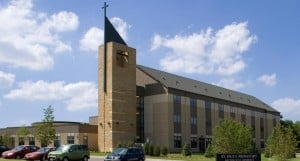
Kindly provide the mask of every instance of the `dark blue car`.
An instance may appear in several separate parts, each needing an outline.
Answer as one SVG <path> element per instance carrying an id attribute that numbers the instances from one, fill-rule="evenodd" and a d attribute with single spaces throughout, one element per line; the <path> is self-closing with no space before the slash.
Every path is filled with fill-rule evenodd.
<path id="1" fill-rule="evenodd" d="M 137 147 L 127 147 L 125 148 L 118 148 L 112 153 L 107 155 L 104 159 L 104 161 L 143 161 L 145 160 L 145 156 L 142 149 Z"/>

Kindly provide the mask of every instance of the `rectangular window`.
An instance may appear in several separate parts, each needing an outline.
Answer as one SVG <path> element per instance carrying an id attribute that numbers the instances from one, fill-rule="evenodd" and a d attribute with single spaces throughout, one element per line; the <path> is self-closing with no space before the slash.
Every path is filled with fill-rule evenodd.
<path id="1" fill-rule="evenodd" d="M 181 133 L 181 97 L 176 95 L 173 95 L 173 119 L 174 133 Z"/>
<path id="2" fill-rule="evenodd" d="M 181 148 L 181 136 L 174 136 L 174 148 Z"/>
<path id="3" fill-rule="evenodd" d="M 15 137 L 9 137 L 10 148 L 11 147 L 15 147 Z"/>
<path id="4" fill-rule="evenodd" d="M 255 124 L 255 111 L 251 111 L 251 126 L 253 131 L 251 132 L 253 132 L 252 135 L 253 138 L 256 138 L 255 131 L 256 131 Z"/>
<path id="5" fill-rule="evenodd" d="M 25 144 L 24 139 L 24 137 L 20 137 L 18 138 L 19 142 L 18 145 L 24 145 Z"/>
<path id="6" fill-rule="evenodd" d="M 206 131 L 206 135 L 212 135 L 212 125 L 211 121 L 212 123 L 211 114 L 211 102 L 206 100 L 205 103 L 205 123 L 206 127 L 205 125 Z"/>
<path id="7" fill-rule="evenodd" d="M 84 145 L 88 145 L 88 134 L 86 133 L 84 133 L 83 142 Z"/>
<path id="8" fill-rule="evenodd" d="M 231 119 L 235 119 L 236 112 L 236 108 L 234 107 L 230 107 L 230 115 Z"/>
<path id="9" fill-rule="evenodd" d="M 29 145 L 35 145 L 35 138 L 32 136 L 30 136 L 29 139 Z"/>
<path id="10" fill-rule="evenodd" d="M 198 141 L 197 137 L 191 137 L 191 148 L 197 148 L 197 139 Z"/>
<path id="11" fill-rule="evenodd" d="M 74 138 L 74 134 L 68 134 L 67 139 L 67 144 L 74 144 L 75 142 Z"/>
<path id="12" fill-rule="evenodd" d="M 190 98 L 190 120 L 191 128 L 190 128 L 191 130 L 191 134 L 197 134 L 197 100 L 193 98 Z"/>
<path id="13" fill-rule="evenodd" d="M 262 149 L 265 148 L 265 142 L 264 141 L 260 141 L 260 146 Z"/>
<path id="14" fill-rule="evenodd" d="M 241 121 L 245 126 L 246 122 L 246 111 L 244 110 L 242 110 L 241 115 Z"/>
<path id="15" fill-rule="evenodd" d="M 218 112 L 219 110 L 218 114 L 219 120 L 224 120 L 224 105 L 222 104 L 218 104 Z"/>
<path id="16" fill-rule="evenodd" d="M 54 142 L 54 147 L 59 147 L 61 144 L 61 136 L 57 134 L 55 137 Z"/>
<path id="17" fill-rule="evenodd" d="M 260 139 L 264 139 L 264 118 L 260 118 Z"/>

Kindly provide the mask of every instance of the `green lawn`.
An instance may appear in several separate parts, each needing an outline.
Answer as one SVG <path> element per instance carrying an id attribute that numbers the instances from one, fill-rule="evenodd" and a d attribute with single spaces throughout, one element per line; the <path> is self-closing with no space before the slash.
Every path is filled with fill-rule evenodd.
<path id="1" fill-rule="evenodd" d="M 168 154 L 168 156 L 166 157 L 158 157 L 146 156 L 146 158 L 155 158 L 159 159 L 174 160 L 192 161 L 214 161 L 217 159 L 213 158 L 207 158 L 202 155 L 204 154 L 194 154 L 190 157 L 184 157 L 180 154 L 175 154 L 171 153 L 173 154 Z M 277 161 L 273 158 L 265 158 L 262 153 L 262 161 Z M 10 159 L 6 159 L 0 158 L 0 161 L 26 161 L 24 160 Z M 91 152 L 91 155 L 104 156 L 105 154 L 106 153 L 101 153 Z M 289 160 L 292 161 L 300 161 L 300 155 L 297 155 L 297 158 Z"/>

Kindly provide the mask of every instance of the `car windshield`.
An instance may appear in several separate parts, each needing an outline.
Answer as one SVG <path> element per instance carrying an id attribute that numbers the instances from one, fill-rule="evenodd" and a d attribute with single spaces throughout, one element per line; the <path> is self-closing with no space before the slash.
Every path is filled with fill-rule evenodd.
<path id="1" fill-rule="evenodd" d="M 113 153 L 117 155 L 121 155 L 126 154 L 128 149 L 124 148 L 117 148 Z"/>
<path id="2" fill-rule="evenodd" d="M 47 152 L 51 149 L 46 147 L 42 147 L 36 152 L 41 152 L 42 153 Z"/>
<path id="3" fill-rule="evenodd" d="M 15 151 L 19 151 L 23 149 L 23 146 L 18 146 L 13 149 Z"/>
<path id="4" fill-rule="evenodd" d="M 58 151 L 67 151 L 69 146 L 63 145 L 59 147 L 55 150 Z"/>

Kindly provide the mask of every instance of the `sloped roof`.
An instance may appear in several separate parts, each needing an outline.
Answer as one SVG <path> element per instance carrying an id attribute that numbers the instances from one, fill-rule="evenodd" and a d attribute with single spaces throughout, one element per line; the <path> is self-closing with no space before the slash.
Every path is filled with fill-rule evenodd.
<path id="1" fill-rule="evenodd" d="M 137 65 L 137 69 L 138 68 L 166 87 L 189 92 L 197 94 L 215 98 L 232 102 L 235 102 L 253 107 L 255 107 L 272 112 L 279 112 L 273 108 L 255 97 L 250 95 L 231 90 L 221 87 L 206 83 L 187 78 L 172 74 L 154 69 L 140 65 Z"/>

